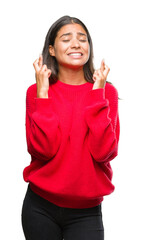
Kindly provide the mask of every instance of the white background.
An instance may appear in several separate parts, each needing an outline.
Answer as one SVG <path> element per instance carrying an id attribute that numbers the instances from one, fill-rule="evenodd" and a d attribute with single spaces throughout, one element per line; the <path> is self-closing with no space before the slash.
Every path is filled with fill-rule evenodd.
<path id="1" fill-rule="evenodd" d="M 141 53 L 140 42 L 141 44 L 140 24 L 141 20 L 140 13 L 140 1 L 120 0 L 116 1 L 112 0 L 100 1 L 81 0 L 59 1 L 37 0 L 12 1 L 4 0 L 0 7 L 0 104 L 0 130 L 1 146 L 0 175 L 0 239 L 24 240 L 21 224 L 21 208 L 27 185 L 23 180 L 22 173 L 23 169 L 30 163 L 30 157 L 26 150 L 25 127 L 25 98 L 27 87 L 35 82 L 35 76 L 33 66 L 33 61 L 38 57 L 42 50 L 46 34 L 51 24 L 63 15 L 68 15 L 80 18 L 85 23 L 89 30 L 93 40 L 95 60 L 95 67 L 98 68 L 103 57 L 111 69 L 108 78 L 118 90 L 120 99 L 119 104 L 119 109 L 121 129 L 118 157 L 112 161 L 112 165 L 114 173 L 113 182 L 116 188 L 114 193 L 109 196 L 105 197 L 102 207 L 103 211 L 103 219 L 105 230 L 105 240 L 110 240 L 141 239 L 140 229 L 141 199 L 140 189 L 141 181 L 140 176 L 141 156 L 140 152 L 141 146 L 140 135 L 141 137 L 141 116 L 140 112 L 141 96 L 140 92 L 141 80 L 140 75 Z"/>

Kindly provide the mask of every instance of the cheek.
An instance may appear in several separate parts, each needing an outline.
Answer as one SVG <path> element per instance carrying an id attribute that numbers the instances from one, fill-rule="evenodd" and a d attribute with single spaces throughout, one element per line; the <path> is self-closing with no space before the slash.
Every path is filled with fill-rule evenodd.
<path id="1" fill-rule="evenodd" d="M 90 46 L 89 45 L 85 46 L 84 50 L 85 48 L 85 53 L 86 53 L 89 60 L 90 52 Z"/>
<path id="2" fill-rule="evenodd" d="M 65 46 L 61 44 L 57 44 L 54 49 L 55 51 L 55 56 L 57 60 L 61 59 L 62 58 L 64 53 L 65 53 L 67 49 L 68 48 L 64 47 Z"/>
<path id="3" fill-rule="evenodd" d="M 68 47 L 68 44 L 65 44 L 61 42 L 55 45 L 55 51 L 58 52 L 62 53 L 66 51 Z"/>
<path id="4" fill-rule="evenodd" d="M 87 49 L 87 51 L 90 56 L 90 46 L 88 44 Z"/>

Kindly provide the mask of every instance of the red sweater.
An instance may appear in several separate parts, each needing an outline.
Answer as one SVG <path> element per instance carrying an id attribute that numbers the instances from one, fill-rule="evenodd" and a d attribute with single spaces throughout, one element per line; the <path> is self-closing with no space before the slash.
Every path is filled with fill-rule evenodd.
<path id="1" fill-rule="evenodd" d="M 101 203 L 104 196 L 114 192 L 114 187 L 112 183 L 112 170 L 109 162 L 117 156 L 119 135 L 118 100 L 118 95 L 117 91 L 113 85 L 106 82 L 105 89 L 100 89 L 92 90 L 93 84 L 88 82 L 81 85 L 72 85 L 63 83 L 58 80 L 55 84 L 50 85 L 49 92 L 49 99 L 36 98 L 36 84 L 29 87 L 27 91 L 26 106 L 26 132 L 28 151 L 31 155 L 31 162 L 29 166 L 25 168 L 23 173 L 25 181 L 30 183 L 32 190 L 40 196 L 61 207 L 74 208 L 89 208 L 97 205 Z"/>

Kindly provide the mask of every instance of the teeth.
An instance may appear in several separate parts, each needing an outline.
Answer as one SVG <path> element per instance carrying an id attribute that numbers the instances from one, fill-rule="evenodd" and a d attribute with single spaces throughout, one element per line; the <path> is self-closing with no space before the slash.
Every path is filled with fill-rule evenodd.
<path id="1" fill-rule="evenodd" d="M 81 56 L 83 54 L 79 53 L 71 53 L 68 55 L 75 56 Z"/>

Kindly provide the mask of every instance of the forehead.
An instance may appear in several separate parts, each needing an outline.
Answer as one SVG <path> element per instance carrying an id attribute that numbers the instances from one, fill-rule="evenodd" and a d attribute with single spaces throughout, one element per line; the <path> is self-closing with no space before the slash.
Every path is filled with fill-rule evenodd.
<path id="1" fill-rule="evenodd" d="M 85 34 L 86 36 L 87 34 L 83 27 L 79 24 L 71 23 L 73 24 L 69 24 L 65 25 L 58 31 L 57 36 L 59 37 L 64 34 L 67 33 L 73 33 L 71 34 L 76 33 L 80 33 L 80 32 Z"/>

